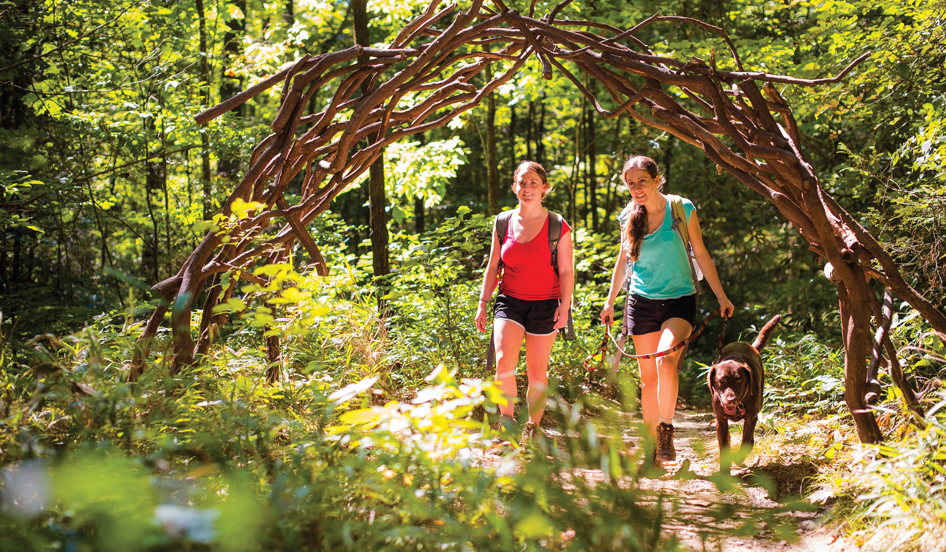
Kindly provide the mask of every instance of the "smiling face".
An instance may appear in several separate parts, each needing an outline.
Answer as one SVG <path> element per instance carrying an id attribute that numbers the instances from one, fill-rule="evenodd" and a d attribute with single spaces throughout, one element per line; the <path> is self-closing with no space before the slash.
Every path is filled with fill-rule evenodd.
<path id="1" fill-rule="evenodd" d="M 625 183 L 630 193 L 632 200 L 639 204 L 644 205 L 650 202 L 658 191 L 658 183 L 647 170 L 636 168 L 630 168 L 625 171 L 624 176 Z"/>
<path id="2" fill-rule="evenodd" d="M 517 196 L 520 203 L 541 202 L 550 187 L 547 183 L 545 183 L 536 171 L 525 169 L 518 172 L 512 187 Z"/>

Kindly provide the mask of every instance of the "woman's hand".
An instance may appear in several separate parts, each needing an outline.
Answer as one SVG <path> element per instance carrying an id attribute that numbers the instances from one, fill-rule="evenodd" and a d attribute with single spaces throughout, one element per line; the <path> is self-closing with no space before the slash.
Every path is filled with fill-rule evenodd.
<path id="1" fill-rule="evenodd" d="M 719 301 L 720 305 L 720 313 L 723 318 L 729 318 L 733 315 L 734 311 L 734 304 L 725 296 Z"/>
<path id="2" fill-rule="evenodd" d="M 605 305 L 599 314 L 602 324 L 610 327 L 613 323 L 614 311 L 614 307 L 613 303 L 605 303 Z"/>
<path id="3" fill-rule="evenodd" d="M 567 325 L 568 317 L 570 306 L 568 303 L 561 303 L 557 308 L 553 318 L 555 322 L 553 329 L 558 330 L 563 329 Z"/>
<path id="4" fill-rule="evenodd" d="M 486 303 L 480 301 L 475 317 L 475 323 L 478 331 L 482 332 L 486 332 L 486 323 L 487 319 L 486 312 Z"/>

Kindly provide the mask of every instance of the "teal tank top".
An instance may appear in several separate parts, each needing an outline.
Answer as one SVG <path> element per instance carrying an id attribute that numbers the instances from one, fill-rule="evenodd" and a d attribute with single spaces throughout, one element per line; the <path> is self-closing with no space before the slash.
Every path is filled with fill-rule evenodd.
<path id="1" fill-rule="evenodd" d="M 651 299 L 668 299 L 682 297 L 696 293 L 689 265 L 689 260 L 682 239 L 673 225 L 670 201 L 668 197 L 663 223 L 658 230 L 644 237 L 638 262 L 629 262 L 628 271 L 630 278 L 628 292 Z M 689 199 L 681 198 L 687 222 L 695 207 Z M 630 217 L 631 204 L 627 206 L 618 217 L 622 227 Z"/>

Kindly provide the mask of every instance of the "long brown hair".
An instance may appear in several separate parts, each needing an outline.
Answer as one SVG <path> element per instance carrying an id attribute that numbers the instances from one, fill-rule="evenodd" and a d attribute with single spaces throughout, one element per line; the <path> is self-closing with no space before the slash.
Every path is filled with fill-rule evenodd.
<path id="1" fill-rule="evenodd" d="M 548 180 L 547 173 L 543 166 L 536 162 L 527 160 L 520 163 L 516 170 L 514 172 L 514 177 L 510 187 L 515 194 L 515 188 L 516 180 L 521 172 L 529 171 L 530 170 L 538 174 L 544 186 L 549 188 L 543 192 L 542 197 L 543 201 L 551 191 L 552 187 Z"/>
<path id="2" fill-rule="evenodd" d="M 638 261 L 642 244 L 647 232 L 647 212 L 645 207 L 632 201 L 632 209 L 630 218 L 622 231 L 622 241 L 632 261 Z M 644 170 L 656 181 L 658 191 L 662 188 L 663 178 L 660 174 L 659 167 L 653 159 L 645 156 L 632 156 L 625 163 L 622 169 L 622 181 L 627 185 L 626 172 L 630 169 Z"/>

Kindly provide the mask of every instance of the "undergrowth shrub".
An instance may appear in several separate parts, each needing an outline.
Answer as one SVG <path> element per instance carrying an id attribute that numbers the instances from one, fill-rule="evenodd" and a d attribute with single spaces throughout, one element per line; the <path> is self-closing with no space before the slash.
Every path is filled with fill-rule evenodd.
<path id="1" fill-rule="evenodd" d="M 586 407 L 557 395 L 550 403 L 548 416 L 557 421 L 561 439 L 540 439 L 533 452 L 520 448 L 491 458 L 491 430 L 472 414 L 479 406 L 495 413 L 501 393 L 490 381 L 455 377 L 456 369 L 436 368 L 411 400 L 375 405 L 371 397 L 379 374 L 342 386 L 328 373 L 314 369 L 269 386 L 262 382 L 266 364 L 227 348 L 172 377 L 155 364 L 135 386 L 125 383 L 120 354 L 131 337 L 94 328 L 70 339 L 57 367 L 27 372 L 44 383 L 37 392 L 13 395 L 1 428 L 3 468 L 0 549 L 164 550 L 169 549 L 258 550 L 547 549 L 565 545 L 583 550 L 675 550 L 678 544 L 662 535 L 663 519 L 677 511 L 673 500 L 639 490 L 638 455 L 622 455 L 623 441 L 606 436 L 622 428 L 617 407 L 609 415 L 599 397 L 585 396 L 602 415 L 597 420 L 582 417 Z M 581 474 L 590 467 L 603 470 L 604 481 L 586 481 Z M 768 526 L 788 534 L 773 511 Z M 721 489 L 734 490 L 735 479 L 719 478 Z M 23 377 L 13 385 L 28 387 L 37 380 Z"/>
<path id="2" fill-rule="evenodd" d="M 621 433 L 641 431 L 619 414 L 637 406 L 605 400 L 592 391 L 582 361 L 601 340 L 591 316 L 575 317 L 578 340 L 557 342 L 551 363 L 552 393 L 547 413 L 556 439 L 540 437 L 534 448 L 513 447 L 498 455 L 491 452 L 494 441 L 483 412 L 495 414 L 501 397 L 482 361 L 487 337 L 476 332 L 473 323 L 490 221 L 450 219 L 440 229 L 416 238 L 403 238 L 395 248 L 401 260 L 389 283 L 389 317 L 379 317 L 365 262 L 327 245 L 327 258 L 335 259 L 330 277 L 320 278 L 289 263 L 257 269 L 270 280 L 267 285 L 245 284 L 217 311 L 231 320 L 209 351 L 195 365 L 171 376 L 169 331 L 162 327 L 154 341 L 144 374 L 135 384 L 125 381 L 143 321 L 108 314 L 90 323 L 83 332 L 61 338 L 47 335 L 21 347 L 19 361 L 2 366 L 0 549 L 193 550 L 418 550 L 535 550 L 564 547 L 581 550 L 676 550 L 679 544 L 663 530 L 666 518 L 681 514 L 675 499 L 639 488 L 641 450 L 625 453 Z M 265 384 L 267 361 L 263 339 L 278 335 L 282 354 L 277 383 Z M 748 517 L 738 530 L 752 533 L 762 520 L 778 535 L 791 535 L 775 509 Z M 576 288 L 577 312 L 598 310 L 602 291 L 598 285 Z M 713 480 L 726 492 L 737 492 L 736 479 L 721 476 Z M 729 518 L 738 506 L 723 502 L 714 516 Z M 716 531 L 699 518 L 687 522 L 708 535 Z M 604 480 L 586 480 L 588 469 L 601 470 Z"/>

